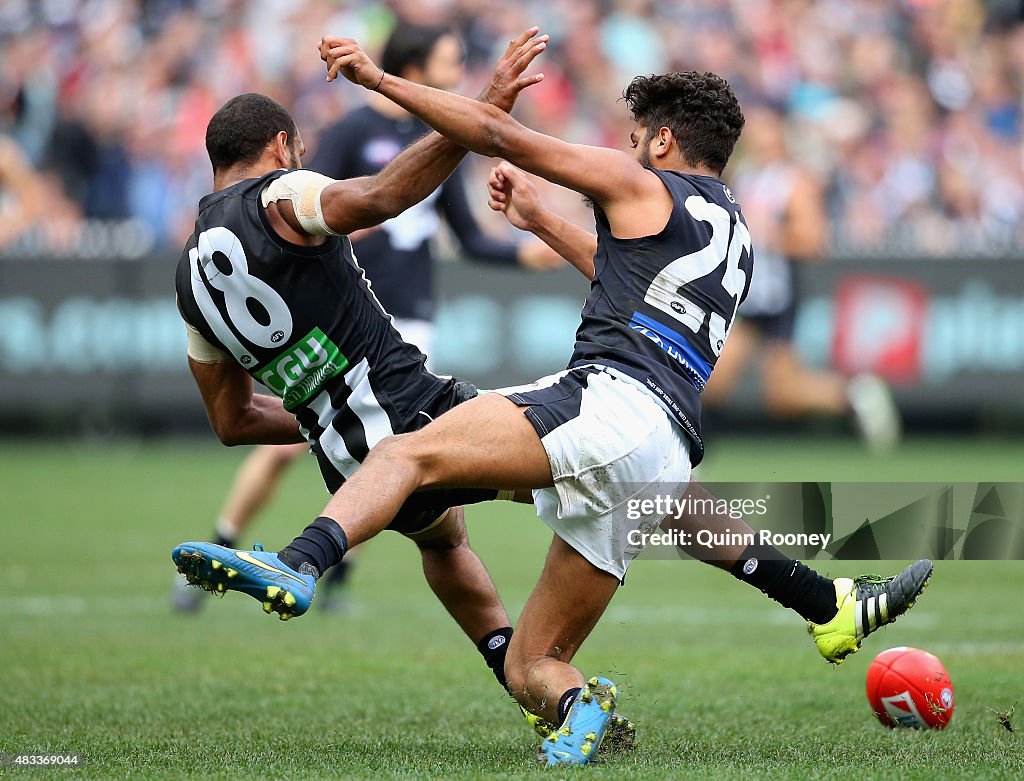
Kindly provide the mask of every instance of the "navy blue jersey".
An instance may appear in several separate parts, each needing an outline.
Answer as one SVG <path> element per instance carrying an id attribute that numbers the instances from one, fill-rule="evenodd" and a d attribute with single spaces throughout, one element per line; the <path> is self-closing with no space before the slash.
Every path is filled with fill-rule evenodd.
<path id="1" fill-rule="evenodd" d="M 570 368 L 593 363 L 612 366 L 643 382 L 673 415 L 694 444 L 691 455 L 694 466 L 703 458 L 703 443 L 700 432 L 700 396 L 722 350 L 737 309 L 747 292 L 753 264 L 751 239 L 738 205 L 729 190 L 718 178 L 652 169 L 672 195 L 674 206 L 665 228 L 656 235 L 631 239 L 614 238 L 602 209 L 595 207 L 598 241 L 593 285 L 585 305 Z"/>
<path id="2" fill-rule="evenodd" d="M 208 195 L 201 200 L 195 229 L 182 254 L 176 273 L 176 291 L 184 317 L 209 341 L 225 350 L 256 380 L 282 399 L 286 409 L 294 413 L 320 464 L 328 488 L 333 492 L 357 467 L 372 446 L 386 436 L 419 428 L 424 420 L 421 411 L 433 409 L 438 398 L 449 390 L 452 380 L 436 376 L 424 368 L 424 355 L 401 339 L 355 261 L 348 237 L 330 237 L 320 246 L 299 246 L 283 240 L 269 225 L 259 194 L 275 179 L 287 172 L 279 170 Z"/>

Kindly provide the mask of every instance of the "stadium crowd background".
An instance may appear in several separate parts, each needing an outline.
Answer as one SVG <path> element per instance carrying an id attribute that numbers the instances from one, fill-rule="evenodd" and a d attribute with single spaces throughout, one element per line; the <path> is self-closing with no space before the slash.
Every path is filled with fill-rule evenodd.
<path id="1" fill-rule="evenodd" d="M 385 38 L 397 15 L 419 23 L 451 23 L 464 40 L 468 71 L 465 93 L 478 89 L 496 52 L 513 33 L 535 23 L 553 36 L 541 67 L 547 79 L 520 103 L 519 117 L 532 127 L 577 141 L 622 147 L 629 130 L 616 98 L 632 75 L 679 69 L 709 69 L 728 77 L 745 106 L 769 106 L 783 113 L 792 154 L 819 179 L 827 196 L 832 254 L 942 255 L 1005 254 L 1021 241 L 1024 186 L 1022 99 L 1024 88 L 1024 26 L 1020 0 L 537 0 L 397 0 L 388 3 L 254 0 L 5 0 L 0 7 L 0 193 L 7 190 L 0 251 L 51 254 L 74 246 L 89 221 L 126 221 L 145 248 L 178 248 L 191 231 L 196 203 L 212 186 L 203 140 L 206 121 L 227 98 L 244 91 L 264 91 L 292 108 L 310 153 L 321 130 L 363 98 L 348 84 L 326 85 L 314 45 L 324 33 L 356 36 L 373 50 Z M 591 220 L 575 196 L 549 191 L 544 197 L 585 224 Z M 742 148 L 732 171 L 744 167 Z"/>

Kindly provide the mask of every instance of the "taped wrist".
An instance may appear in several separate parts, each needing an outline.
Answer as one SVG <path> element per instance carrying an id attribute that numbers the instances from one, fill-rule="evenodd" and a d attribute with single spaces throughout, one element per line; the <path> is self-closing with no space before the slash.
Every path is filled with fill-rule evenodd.
<path id="1" fill-rule="evenodd" d="M 310 235 L 331 236 L 341 235 L 327 225 L 322 211 L 321 198 L 323 190 L 336 181 L 324 175 L 311 171 L 299 169 L 280 176 L 264 189 L 261 195 L 261 201 L 265 209 L 270 203 L 282 200 L 290 200 L 297 218 L 304 231 Z"/>

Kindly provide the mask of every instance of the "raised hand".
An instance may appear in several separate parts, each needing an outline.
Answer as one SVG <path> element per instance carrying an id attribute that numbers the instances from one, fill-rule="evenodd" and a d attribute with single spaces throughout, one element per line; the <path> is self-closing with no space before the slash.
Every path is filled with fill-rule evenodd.
<path id="1" fill-rule="evenodd" d="M 527 242 L 520 246 L 519 263 L 527 267 L 537 269 L 551 269 L 561 267 L 564 259 L 591 280 L 595 277 L 594 258 L 597 246 L 596 236 L 573 224 L 541 205 L 536 189 L 525 172 L 504 161 L 491 170 L 488 184 L 490 208 L 503 213 L 512 225 L 535 234 L 542 242 Z"/>
<path id="2" fill-rule="evenodd" d="M 539 27 L 531 27 L 510 42 L 506 50 L 497 63 L 489 83 L 477 99 L 490 104 L 510 113 L 520 92 L 524 89 L 543 80 L 545 74 L 541 73 L 525 76 L 521 75 L 531 63 L 546 47 L 550 36 L 544 35 L 535 37 L 539 31 Z"/>
<path id="3" fill-rule="evenodd" d="M 491 104 L 507 112 L 511 110 L 520 91 L 543 80 L 543 73 L 523 76 L 524 71 L 536 57 L 546 48 L 549 36 L 536 36 L 540 28 L 532 27 L 513 39 L 496 65 L 489 83 L 477 99 L 483 102 Z M 339 37 L 325 37 L 317 44 L 321 58 L 328 66 L 327 81 L 333 81 L 340 75 L 352 82 L 371 90 L 377 89 L 381 84 L 385 74 L 369 57 L 355 39 Z"/>
<path id="4" fill-rule="evenodd" d="M 511 224 L 517 228 L 530 231 L 535 228 L 544 209 L 541 205 L 535 188 L 524 172 L 507 162 L 502 162 L 491 170 L 488 184 L 489 206 L 492 210 L 502 212 Z"/>
<path id="5" fill-rule="evenodd" d="M 318 45 L 321 58 L 328 64 L 327 82 L 333 81 L 340 75 L 352 82 L 368 89 L 377 89 L 385 73 L 369 57 L 354 38 L 324 37 Z"/>

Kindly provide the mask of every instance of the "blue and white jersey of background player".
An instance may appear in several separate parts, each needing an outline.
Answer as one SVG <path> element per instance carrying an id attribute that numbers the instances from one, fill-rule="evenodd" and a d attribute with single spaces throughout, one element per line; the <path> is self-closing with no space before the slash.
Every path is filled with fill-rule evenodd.
<path id="1" fill-rule="evenodd" d="M 609 365 L 640 381 L 672 415 L 693 443 L 689 453 L 694 466 L 704 457 L 700 427 L 700 396 L 724 346 L 739 305 L 746 296 L 753 266 L 752 240 L 738 204 L 725 184 L 718 178 L 652 169 L 671 193 L 674 204 L 671 216 L 659 234 L 623 240 L 612 235 L 605 213 L 595 205 L 598 246 L 595 258 L 595 278 L 585 305 L 570 368 L 591 364 Z"/>

